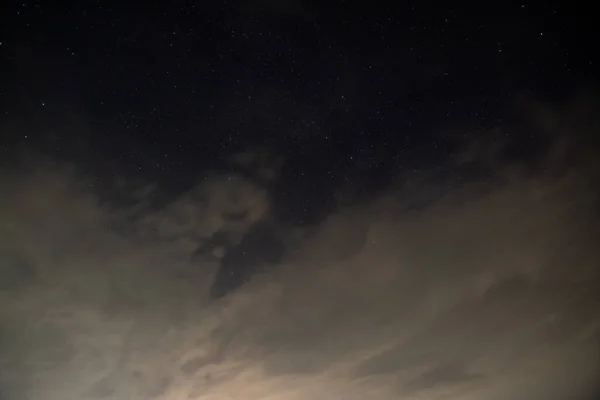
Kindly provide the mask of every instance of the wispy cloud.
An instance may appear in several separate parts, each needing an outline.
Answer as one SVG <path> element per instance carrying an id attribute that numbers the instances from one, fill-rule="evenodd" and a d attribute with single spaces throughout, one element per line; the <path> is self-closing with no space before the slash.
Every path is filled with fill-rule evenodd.
<path id="1" fill-rule="evenodd" d="M 364 204 L 341 209 L 313 229 L 289 233 L 284 258 L 225 298 L 213 300 L 208 294 L 217 266 L 210 257 L 193 257 L 199 245 L 218 232 L 225 232 L 234 244 L 256 223 L 270 217 L 270 197 L 266 188 L 243 176 L 215 174 L 162 209 L 138 213 L 105 204 L 75 166 L 45 160 L 0 172 L 0 390 L 6 399 L 246 399 L 443 399 L 557 399 L 586 393 L 597 376 L 599 323 L 597 279 L 597 193 L 592 186 L 597 177 L 593 159 L 577 149 L 591 124 L 578 124 L 581 106 L 565 111 L 551 110 L 528 101 L 527 121 L 493 132 L 489 140 L 453 159 L 446 169 L 487 166 L 496 179 L 459 182 L 412 208 L 419 193 L 433 193 L 435 171 L 400 176 L 396 184 Z M 500 132 L 515 133 L 547 132 L 550 145 L 540 156 L 536 168 L 526 167 L 495 139 Z M 236 161 L 248 164 L 256 158 L 247 154 Z"/>

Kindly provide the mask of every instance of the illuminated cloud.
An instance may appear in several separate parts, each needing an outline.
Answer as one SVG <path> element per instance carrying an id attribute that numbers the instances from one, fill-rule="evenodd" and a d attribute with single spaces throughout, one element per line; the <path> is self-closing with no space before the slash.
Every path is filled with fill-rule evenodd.
<path id="1" fill-rule="evenodd" d="M 210 299 L 209 290 L 217 265 L 194 255 L 200 245 L 220 230 L 229 233 L 231 245 L 238 243 L 253 225 L 271 217 L 268 190 L 242 175 L 213 175 L 160 210 L 138 214 L 103 204 L 73 166 L 47 162 L 0 173 L 1 238 L 0 249 L 0 388 L 6 398 L 73 399 L 307 399 L 532 399 L 559 399 L 586 394 L 597 375 L 599 334 L 597 272 L 597 193 L 593 191 L 594 163 L 584 158 L 553 169 L 571 155 L 562 131 L 556 129 L 573 114 L 527 112 L 557 139 L 538 169 L 525 171 L 509 157 L 502 162 L 502 147 L 463 152 L 452 167 L 489 160 L 498 179 L 487 182 L 467 182 L 431 198 L 424 207 L 412 207 L 414 196 L 429 191 L 435 170 L 417 177 L 402 175 L 397 184 L 364 204 L 340 209 L 315 228 L 302 230 L 290 243 L 281 261 L 220 300 Z M 254 153 L 236 159 L 250 166 Z M 533 124 L 502 129 L 535 129 Z"/>

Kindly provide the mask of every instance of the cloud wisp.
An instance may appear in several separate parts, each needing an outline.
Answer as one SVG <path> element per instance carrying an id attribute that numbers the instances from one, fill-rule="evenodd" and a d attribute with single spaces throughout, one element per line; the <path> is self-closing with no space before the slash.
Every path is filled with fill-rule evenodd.
<path id="1" fill-rule="evenodd" d="M 583 132 L 592 125 L 577 126 L 572 113 L 529 108 L 532 123 L 493 131 L 495 139 L 508 129 L 518 132 L 536 128 L 553 138 L 534 166 L 523 166 L 513 155 L 493 163 L 491 154 L 504 154 L 496 139 L 485 153 L 480 144 L 450 160 L 443 171 L 489 167 L 494 175 L 485 181 L 456 181 L 441 193 L 435 193 L 437 170 L 399 176 L 397 183 L 362 203 L 341 208 L 316 227 L 279 230 L 285 250 L 256 269 L 226 297 L 211 296 L 211 287 L 227 248 L 216 239 L 225 236 L 224 243 L 239 245 L 256 225 L 270 218 L 271 203 L 265 188 L 239 175 L 216 174 L 161 209 L 138 212 L 104 203 L 74 166 L 46 160 L 0 171 L 0 397 L 8 399 L 242 399 L 246 400 L 343 399 L 556 399 L 591 394 L 598 369 L 599 317 L 597 226 L 597 194 L 592 188 L 597 179 L 594 161 L 579 150 L 571 156 L 580 143 L 571 129 Z M 213 238 L 212 247 L 197 251 Z"/>

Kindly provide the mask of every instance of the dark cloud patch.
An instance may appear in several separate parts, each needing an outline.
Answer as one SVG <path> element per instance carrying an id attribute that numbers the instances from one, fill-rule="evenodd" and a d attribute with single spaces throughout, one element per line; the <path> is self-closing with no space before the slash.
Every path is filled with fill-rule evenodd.
<path id="1" fill-rule="evenodd" d="M 249 228 L 238 244 L 227 248 L 221 260 L 219 269 L 211 288 L 211 295 L 215 298 L 219 298 L 224 296 L 250 280 L 252 276 L 258 273 L 269 265 L 280 261 L 284 253 L 284 246 L 277 234 L 273 225 L 267 222 L 258 222 Z"/>

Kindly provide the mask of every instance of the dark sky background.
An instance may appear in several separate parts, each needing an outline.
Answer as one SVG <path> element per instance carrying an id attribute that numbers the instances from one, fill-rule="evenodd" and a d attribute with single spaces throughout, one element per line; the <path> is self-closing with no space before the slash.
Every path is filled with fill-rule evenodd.
<path id="1" fill-rule="evenodd" d="M 343 2 L 321 5 L 298 1 L 262 1 L 256 2 L 219 2 L 211 7 L 178 1 L 169 6 L 140 6 L 126 3 L 66 6 L 10 2 L 3 12 L 5 20 L 2 48 L 2 124 L 11 128 L 10 142 L 35 143 L 59 157 L 77 157 L 94 163 L 107 160 L 138 170 L 145 176 L 159 177 L 180 188 L 193 184 L 199 170 L 218 164 L 225 155 L 252 145 L 266 145 L 288 158 L 284 180 L 297 189 L 289 198 L 307 198 L 310 215 L 324 204 L 323 193 L 347 179 L 360 179 L 363 186 L 376 185 L 399 165 L 434 164 L 447 154 L 449 145 L 439 130 L 467 123 L 476 128 L 494 126 L 509 116 L 507 111 L 517 95 L 529 91 L 554 102 L 590 82 L 596 69 L 591 23 L 585 12 L 547 4 L 509 3 L 450 5 L 430 3 L 372 6 L 362 2 Z M 70 127 L 84 123 L 87 133 Z"/>
<path id="2" fill-rule="evenodd" d="M 427 398 L 472 399 L 557 399 L 591 396 L 600 361 L 597 276 L 598 165 L 595 159 L 598 128 L 598 57 L 592 8 L 557 2 L 401 2 L 396 4 L 343 1 L 261 0 L 204 2 L 174 1 L 159 5 L 124 2 L 5 2 L 0 11 L 0 207 L 3 220 L 0 254 L 0 352 L 0 399 L 263 399 L 268 393 L 275 399 Z M 56 384 L 68 375 L 78 384 Z"/>

